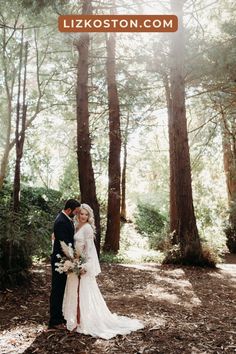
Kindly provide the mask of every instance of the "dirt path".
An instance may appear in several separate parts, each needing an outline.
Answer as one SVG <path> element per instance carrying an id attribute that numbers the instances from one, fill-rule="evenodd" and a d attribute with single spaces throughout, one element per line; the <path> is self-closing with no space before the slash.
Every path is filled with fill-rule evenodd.
<path id="1" fill-rule="evenodd" d="M 0 307 L 0 353 L 39 353 L 52 353 L 101 354 L 105 353 L 114 354 L 145 354 L 149 353 L 178 354 L 236 353 L 236 256 L 229 256 L 226 261 L 215 270 L 184 267 L 160 266 L 155 264 L 137 265 L 128 265 L 102 264 L 102 272 L 98 280 L 103 294 L 111 311 L 144 320 L 145 328 L 126 336 L 120 336 L 108 341 L 65 331 L 46 332 L 48 316 L 48 298 L 50 286 L 50 266 L 43 264 L 35 266 L 32 270 L 34 276 L 32 285 L 28 288 L 20 288 L 13 291 L 8 290 L 0 294 L 1 298 Z"/>

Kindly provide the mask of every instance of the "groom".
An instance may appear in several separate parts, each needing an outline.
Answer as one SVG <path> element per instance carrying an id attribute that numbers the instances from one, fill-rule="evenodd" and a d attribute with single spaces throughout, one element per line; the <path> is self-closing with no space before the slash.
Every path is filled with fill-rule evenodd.
<path id="1" fill-rule="evenodd" d="M 69 199 L 66 203 L 64 209 L 60 212 L 55 221 L 54 226 L 54 240 L 53 251 L 51 256 L 52 276 L 52 280 L 50 300 L 50 317 L 48 329 L 63 329 L 65 322 L 62 312 L 62 306 L 67 276 L 64 272 L 61 274 L 55 270 L 55 263 L 59 261 L 57 257 L 58 253 L 63 257 L 63 252 L 61 248 L 60 241 L 63 241 L 67 244 L 71 243 L 73 246 L 74 240 L 73 238 L 74 234 L 74 226 L 72 218 L 78 214 L 80 208 L 80 204 L 77 200 L 73 199 Z"/>

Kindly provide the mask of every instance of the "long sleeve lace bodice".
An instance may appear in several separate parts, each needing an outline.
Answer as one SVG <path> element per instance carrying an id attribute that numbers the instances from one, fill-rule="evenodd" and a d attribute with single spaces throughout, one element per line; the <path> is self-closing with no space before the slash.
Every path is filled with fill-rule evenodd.
<path id="1" fill-rule="evenodd" d="M 98 275 L 101 271 L 101 270 L 94 242 L 94 233 L 92 228 L 90 224 L 87 223 L 79 229 L 76 233 L 74 237 L 75 243 L 75 248 L 79 250 L 79 251 L 85 259 L 85 262 L 82 267 L 86 270 L 86 275 L 92 277 L 94 277 Z"/>

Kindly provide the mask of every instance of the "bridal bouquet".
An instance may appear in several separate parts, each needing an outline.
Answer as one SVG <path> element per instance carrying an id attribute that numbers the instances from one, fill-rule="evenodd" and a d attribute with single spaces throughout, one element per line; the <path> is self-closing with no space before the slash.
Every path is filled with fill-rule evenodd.
<path id="1" fill-rule="evenodd" d="M 78 275 L 80 275 L 82 269 L 82 265 L 85 263 L 85 259 L 80 253 L 78 249 L 74 249 L 71 244 L 67 245 L 64 241 L 60 241 L 62 249 L 65 255 L 65 257 L 61 257 L 58 253 L 57 258 L 61 259 L 60 260 L 59 262 L 55 263 L 56 269 L 54 269 L 60 273 L 60 274 L 73 272 L 77 274 Z"/>

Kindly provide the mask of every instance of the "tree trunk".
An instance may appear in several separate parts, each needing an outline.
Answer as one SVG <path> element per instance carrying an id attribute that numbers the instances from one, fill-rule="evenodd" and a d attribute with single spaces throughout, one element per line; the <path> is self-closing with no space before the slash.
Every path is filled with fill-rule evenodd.
<path id="1" fill-rule="evenodd" d="M 222 138 L 223 154 L 224 164 L 224 168 L 226 179 L 228 199 L 229 209 L 229 226 L 225 230 L 227 239 L 226 243 L 230 252 L 232 253 L 236 253 L 236 157 L 235 140 L 236 130 L 235 123 L 230 124 L 230 119 L 227 119 L 224 113 L 223 109 L 221 109 L 221 114 L 222 118 L 220 123 L 221 127 Z"/>
<path id="2" fill-rule="evenodd" d="M 94 211 L 96 230 L 96 246 L 99 255 L 100 252 L 100 217 L 99 204 L 96 195 L 96 188 L 91 155 L 90 151 L 91 149 L 91 142 L 89 130 L 89 121 L 88 98 L 88 67 L 89 45 L 90 40 L 88 33 L 82 33 L 76 45 L 79 53 L 79 57 L 77 67 L 77 154 L 78 160 L 79 180 L 81 196 L 81 201 L 90 205 Z M 82 13 L 85 14 L 92 13 L 91 1 L 83 1 L 83 6 Z"/>
<path id="3" fill-rule="evenodd" d="M 171 111 L 169 125 L 171 129 L 170 134 L 170 164 L 171 182 L 175 185 L 170 187 L 171 193 L 171 202 L 174 213 L 170 216 L 174 218 L 170 223 L 173 227 L 177 227 L 176 232 L 176 238 L 179 242 L 180 246 L 180 251 L 181 263 L 199 265 L 203 264 L 203 257 L 201 245 L 196 224 L 193 204 L 191 180 L 191 171 L 186 118 L 185 101 L 184 64 L 184 43 L 183 20 L 183 0 L 171 0 L 172 12 L 178 15 L 179 21 L 179 28 L 177 32 L 172 35 L 171 52 L 172 63 L 170 77 L 171 86 L 170 90 L 171 96 Z M 175 204 L 176 202 L 176 214 L 177 220 L 175 220 Z"/>
<path id="4" fill-rule="evenodd" d="M 0 189 L 1 191 L 3 185 L 7 170 L 9 158 L 9 154 L 11 149 L 10 142 L 11 133 L 12 119 L 12 92 L 14 84 L 15 76 L 13 75 L 11 86 L 9 85 L 8 80 L 8 76 L 7 59 L 6 61 L 7 54 L 6 56 L 7 48 L 6 33 L 6 29 L 4 26 L 3 31 L 3 45 L 2 43 L 3 51 L 3 67 L 4 83 L 6 92 L 7 100 L 7 131 L 4 149 L 2 159 L 1 157 L 0 170 Z"/>
<path id="5" fill-rule="evenodd" d="M 28 47 L 28 43 L 23 44 L 23 28 L 22 31 L 22 36 L 20 54 L 19 72 L 18 83 L 17 109 L 16 120 L 16 128 L 15 132 L 16 146 L 16 153 L 15 172 L 14 176 L 13 197 L 13 209 L 16 213 L 19 209 L 20 203 L 20 193 L 21 171 L 21 161 L 23 154 L 23 150 L 25 138 L 25 128 L 26 122 L 27 106 L 25 101 L 26 99 L 26 77 L 27 63 Z M 24 70 L 23 85 L 21 89 L 21 78 L 23 56 L 24 55 Z M 22 89 L 22 111 L 21 108 L 21 102 L 20 104 L 21 96 L 21 91 Z M 18 134 L 21 130 L 21 135 Z M 22 53 L 24 49 L 24 54 Z"/>
<path id="6" fill-rule="evenodd" d="M 0 171 L 0 190 L 2 189 L 6 174 L 8 165 L 10 149 L 10 133 L 9 135 L 7 131 L 7 136 L 4 148 L 3 157 L 1 158 Z M 9 125 L 8 131 L 10 132 L 10 127 Z"/>
<path id="7" fill-rule="evenodd" d="M 116 80 L 115 55 L 116 39 L 116 33 L 111 33 L 107 39 L 107 57 L 106 68 L 107 76 L 108 94 L 109 116 L 109 160 L 108 175 L 109 179 L 108 188 L 108 198 L 107 221 L 107 226 L 105 238 L 104 249 L 106 251 L 117 253 L 119 249 L 120 233 L 120 177 L 121 173 L 120 160 L 121 145 L 120 122 L 120 116 L 119 101 Z"/>
<path id="8" fill-rule="evenodd" d="M 121 197 L 121 211 L 120 216 L 122 221 L 125 222 L 127 221 L 126 206 L 126 180 L 127 160 L 127 152 L 128 154 L 127 147 L 128 138 L 129 120 L 129 111 L 128 113 L 125 129 L 124 135 L 124 139 L 123 148 L 124 148 L 123 165 L 121 179 L 121 192 L 122 190 Z"/>
<path id="9" fill-rule="evenodd" d="M 165 89 L 166 99 L 167 103 L 168 121 L 169 144 L 169 158 L 170 174 L 169 181 L 170 179 L 169 206 L 170 224 L 171 244 L 178 244 L 177 233 L 178 225 L 176 199 L 175 179 L 174 156 L 175 147 L 174 146 L 174 131 L 172 115 L 172 101 L 170 91 L 169 79 L 168 79 L 167 75 L 163 78 Z"/>

